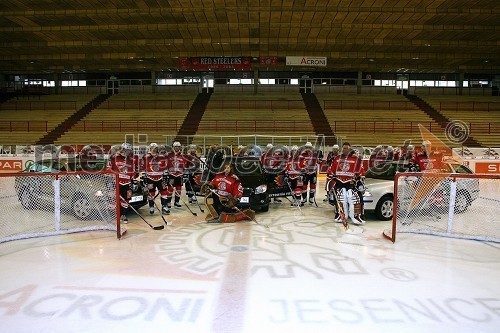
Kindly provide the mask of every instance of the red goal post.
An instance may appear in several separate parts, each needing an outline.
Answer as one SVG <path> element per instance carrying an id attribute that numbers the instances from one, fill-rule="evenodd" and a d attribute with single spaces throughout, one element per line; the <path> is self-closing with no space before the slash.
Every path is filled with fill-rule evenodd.
<path id="1" fill-rule="evenodd" d="M 37 173 L 31 172 L 9 173 L 0 174 L 0 205 L 2 209 L 0 216 L 0 243 L 13 240 L 96 230 L 110 230 L 115 231 L 118 239 L 126 232 L 120 227 L 119 204 L 119 190 L 117 186 L 118 174 L 112 171 L 105 170 L 93 172 L 77 172 Z"/>
<path id="2" fill-rule="evenodd" d="M 397 233 L 416 233 L 458 238 L 500 242 L 500 175 L 480 174 L 446 174 L 427 172 L 429 173 L 400 173 L 396 175 L 394 182 L 394 211 L 391 229 L 383 232 L 384 237 L 395 243 Z"/>

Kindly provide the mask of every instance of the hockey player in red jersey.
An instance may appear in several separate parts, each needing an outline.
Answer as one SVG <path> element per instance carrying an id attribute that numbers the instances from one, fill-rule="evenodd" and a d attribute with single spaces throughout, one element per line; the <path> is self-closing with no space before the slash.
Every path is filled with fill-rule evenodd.
<path id="1" fill-rule="evenodd" d="M 132 196 L 132 191 L 131 184 L 138 175 L 138 159 L 136 155 L 133 155 L 133 151 L 132 146 L 128 143 L 123 143 L 122 145 L 110 148 L 110 157 L 108 163 L 108 169 L 112 170 L 119 173 L 119 191 L 121 199 L 120 200 L 120 207 L 119 211 L 121 221 L 126 224 L 128 221 L 126 214 L 127 214 L 130 206 L 129 201 Z"/>
<path id="2" fill-rule="evenodd" d="M 303 182 L 302 177 L 303 169 L 300 163 L 300 157 L 297 146 L 293 146 L 290 151 L 290 156 L 285 169 L 285 173 L 288 179 L 288 183 L 291 190 L 293 194 L 293 201 L 291 205 L 296 207 L 305 205 L 301 201 L 303 190 Z"/>
<path id="3" fill-rule="evenodd" d="M 283 150 L 279 147 L 275 147 L 271 144 L 267 144 L 267 151 L 261 155 L 261 164 L 266 176 L 266 180 L 268 184 L 274 183 L 277 176 L 283 173 L 285 168 L 286 162 L 285 158 L 283 155 Z M 273 199 L 274 203 L 282 203 L 281 199 L 274 197 Z"/>
<path id="4" fill-rule="evenodd" d="M 420 171 L 428 171 L 439 172 L 443 167 L 443 155 L 440 151 L 432 150 L 431 142 L 427 140 L 422 143 L 422 152 L 418 154 L 414 157 L 413 162 L 418 165 Z"/>
<path id="5" fill-rule="evenodd" d="M 328 177 L 336 182 L 333 187 L 337 197 L 342 203 L 345 214 L 349 216 L 351 220 L 354 224 L 365 224 L 361 217 L 362 211 L 361 199 L 355 186 L 358 179 L 363 176 L 365 172 L 362 163 L 362 159 L 353 152 L 349 143 L 343 143 L 342 154 L 334 160 L 327 173 Z M 336 222 L 343 222 L 340 216 L 336 218 Z"/>
<path id="6" fill-rule="evenodd" d="M 184 172 L 187 162 L 182 152 L 182 147 L 180 142 L 173 142 L 173 152 L 169 153 L 166 158 L 169 186 L 174 189 L 174 207 L 178 208 L 182 207 L 180 203 L 180 198 L 182 190 Z M 167 205 L 170 209 L 171 201 L 171 197 L 167 199 Z"/>
<path id="7" fill-rule="evenodd" d="M 141 169 L 143 172 L 143 178 L 148 188 L 149 193 L 148 198 L 150 214 L 154 214 L 155 209 L 154 204 L 154 199 L 156 194 L 156 190 L 158 190 L 160 194 L 160 198 L 162 209 L 162 213 L 166 214 L 170 214 L 170 211 L 167 205 L 167 200 L 172 197 L 173 188 L 168 184 L 166 172 L 167 167 L 166 162 L 166 157 L 162 154 L 159 153 L 159 146 L 155 143 L 150 143 L 148 151 L 142 158 L 141 161 Z"/>
<path id="8" fill-rule="evenodd" d="M 197 150 L 197 146 L 192 144 L 188 148 L 187 152 L 184 156 L 186 163 L 184 171 L 186 193 L 188 197 L 190 205 L 197 203 L 197 198 L 195 193 L 193 189 L 193 184 L 196 184 L 195 177 L 202 174 L 201 161 L 198 155 Z"/>
<path id="9" fill-rule="evenodd" d="M 244 220 L 250 220 L 254 218 L 255 214 L 253 210 L 247 209 L 243 211 L 239 210 L 236 206 L 243 194 L 243 188 L 240 180 L 234 173 L 234 171 L 230 163 L 227 163 L 222 166 L 223 171 L 216 174 L 212 180 L 204 185 L 208 192 L 205 199 L 205 203 L 209 212 L 205 219 L 209 222 L 234 222 Z"/>
<path id="10" fill-rule="evenodd" d="M 318 150 L 314 149 L 310 141 L 306 143 L 303 150 L 300 155 L 300 164 L 303 171 L 303 178 L 302 204 L 307 203 L 308 190 L 309 186 L 309 203 L 314 205 L 315 201 L 316 185 L 317 181 L 318 163 Z"/>

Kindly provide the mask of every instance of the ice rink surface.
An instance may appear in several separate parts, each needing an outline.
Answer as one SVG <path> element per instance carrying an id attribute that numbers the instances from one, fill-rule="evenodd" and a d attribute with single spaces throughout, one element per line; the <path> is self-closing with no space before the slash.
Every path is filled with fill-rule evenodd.
<path id="1" fill-rule="evenodd" d="M 369 215 L 366 223 L 353 234 L 346 233 L 341 224 L 334 223 L 331 207 L 322 201 L 324 194 L 320 192 L 317 199 L 319 207 L 308 205 L 299 209 L 290 207 L 289 201 L 271 205 L 269 212 L 256 214 L 256 222 L 241 222 L 230 224 L 207 224 L 197 206 L 190 206 L 199 216 L 193 216 L 185 207 L 174 209 L 167 219 L 173 223 L 162 230 L 153 230 L 135 215 L 130 215 L 125 236 L 119 241 L 113 231 L 96 231 L 0 243 L 0 333 L 83 332 L 87 333 L 118 332 L 196 332 L 261 333 L 380 332 L 455 332 L 500 332 L 500 244 L 414 234 L 399 234 L 394 244 L 382 237 L 383 230 L 390 228 L 391 223 L 379 221 Z M 164 224 L 159 214 L 150 215 L 146 206 L 139 210 L 152 225 Z"/>

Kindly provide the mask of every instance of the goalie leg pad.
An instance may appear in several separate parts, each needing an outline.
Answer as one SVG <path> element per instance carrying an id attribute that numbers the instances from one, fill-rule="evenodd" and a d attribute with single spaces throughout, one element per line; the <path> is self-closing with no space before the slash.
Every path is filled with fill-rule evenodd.
<path id="1" fill-rule="evenodd" d="M 235 215 L 231 213 L 223 212 L 222 212 L 220 216 L 220 222 L 225 223 L 231 223 L 235 222 Z"/>
<path id="2" fill-rule="evenodd" d="M 213 198 L 210 197 L 206 197 L 205 200 L 205 204 L 209 212 L 205 218 L 206 222 L 207 221 L 218 218 L 219 216 L 219 215 L 213 205 L 214 203 L 214 202 Z"/>

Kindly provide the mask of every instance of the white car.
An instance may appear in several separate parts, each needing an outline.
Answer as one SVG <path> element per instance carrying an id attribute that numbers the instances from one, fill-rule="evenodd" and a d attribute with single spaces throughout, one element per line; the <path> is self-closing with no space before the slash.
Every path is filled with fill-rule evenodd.
<path id="1" fill-rule="evenodd" d="M 377 173 L 371 168 L 366 174 L 365 184 L 367 189 L 364 194 L 364 211 L 375 214 L 380 220 L 391 220 L 393 216 L 394 182 L 394 178 L 397 172 L 410 172 L 411 164 L 399 162 L 390 162 L 378 167 Z M 461 182 L 474 182 L 474 185 L 460 186 L 460 182 L 458 185 L 459 188 L 455 204 L 455 211 L 458 213 L 464 212 L 468 207 L 478 196 L 479 188 L 476 179 L 470 180 L 466 179 Z M 445 163 L 446 168 L 443 172 L 472 174 L 473 172 L 467 167 L 454 160 L 446 160 Z"/>

